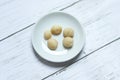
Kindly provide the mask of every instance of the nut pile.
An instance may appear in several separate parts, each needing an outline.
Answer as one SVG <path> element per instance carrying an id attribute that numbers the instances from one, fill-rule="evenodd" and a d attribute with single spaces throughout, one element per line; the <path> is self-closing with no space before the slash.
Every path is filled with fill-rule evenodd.
<path id="1" fill-rule="evenodd" d="M 44 33 L 44 39 L 47 40 L 47 45 L 49 49 L 54 50 L 56 49 L 58 45 L 58 41 L 56 39 L 52 38 L 52 35 L 57 35 L 61 34 L 62 30 L 62 27 L 58 25 L 54 25 L 51 29 L 52 30 L 46 30 Z M 64 35 L 63 42 L 63 46 L 66 48 L 71 48 L 73 46 L 73 42 L 74 32 L 72 28 L 65 28 L 63 31 L 63 37 Z"/>

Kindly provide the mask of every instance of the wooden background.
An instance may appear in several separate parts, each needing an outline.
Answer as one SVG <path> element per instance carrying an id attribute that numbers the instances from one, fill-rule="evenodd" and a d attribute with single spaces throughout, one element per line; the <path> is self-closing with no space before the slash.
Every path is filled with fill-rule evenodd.
<path id="1" fill-rule="evenodd" d="M 47 80 L 120 80 L 120 26 L 120 0 L 0 0 L 0 80 L 42 80 L 40 79 Z M 86 35 L 86 44 L 84 49 L 80 56 L 70 65 L 66 65 L 61 67 L 53 66 L 46 64 L 40 60 L 39 59 L 36 55 L 32 48 L 31 40 L 31 36 L 34 26 L 34 25 L 38 19 L 46 13 L 51 12 L 53 11 L 61 11 L 66 12 L 73 15 L 74 16 L 80 21 L 85 31 Z"/>

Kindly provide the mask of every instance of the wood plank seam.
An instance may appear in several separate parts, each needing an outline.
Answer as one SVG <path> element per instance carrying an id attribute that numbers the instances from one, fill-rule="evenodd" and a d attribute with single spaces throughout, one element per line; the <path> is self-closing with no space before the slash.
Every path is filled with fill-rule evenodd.
<path id="1" fill-rule="evenodd" d="M 56 74 L 56 73 L 61 71 L 61 72 L 65 70 L 63 69 L 65 69 L 71 65 L 79 61 L 80 61 L 85 58 L 97 51 L 98 51 L 107 46 L 110 44 L 111 44 L 119 40 L 120 40 L 120 37 L 119 37 L 115 39 L 110 42 L 109 42 L 106 44 L 91 52 L 77 60 L 72 63 L 68 65 L 67 65 L 61 69 L 60 69 L 53 73 L 43 78 L 42 80 L 44 80 L 53 75 Z"/>
<path id="2" fill-rule="evenodd" d="M 110 42 L 99 48 L 91 52 L 85 56 L 75 61 L 74 63 L 81 60 L 86 57 L 95 52 L 108 45 L 111 44 L 111 43 L 116 41 L 120 39 L 120 37 Z M 17 31 L 6 37 L 0 40 L 1 41 L 2 41 L 20 32 L 26 30 L 24 29 L 29 29 L 27 28 L 32 27 L 32 24 L 31 24 L 26 27 Z M 73 3 L 72 2 L 71 6 L 70 5 L 67 7 L 60 9 L 60 11 L 64 10 L 70 7 L 76 4 L 76 2 L 79 2 L 77 1 Z M 61 69 L 55 73 L 56 75 L 57 72 L 61 72 L 66 69 L 66 68 L 70 66 L 71 65 L 67 65 L 67 66 Z M 33 25 L 35 24 L 34 22 Z M 44 80 L 44 78 L 42 79 Z M 55 74 L 53 74 L 53 75 L 54 75 Z M 52 75 L 51 74 L 51 76 L 52 76 Z M 49 75 L 49 77 L 50 77 L 50 76 Z M 47 78 L 46 77 L 46 79 L 47 79 Z"/>
<path id="3" fill-rule="evenodd" d="M 80 2 L 81 1 L 83 0 L 79 0 L 75 2 L 70 5 L 67 6 L 59 10 L 60 11 L 62 11 L 73 6 L 74 5 Z"/>
<path id="4" fill-rule="evenodd" d="M 30 27 L 34 25 L 36 23 L 33 23 L 27 26 L 28 27 L 22 28 L 22 29 L 15 32 L 2 39 L 1 38 L 0 42 L 16 34 Z"/>
<path id="5" fill-rule="evenodd" d="M 7 36 L 0 40 L 0 42 L 16 34 L 30 27 L 36 23 L 32 23 L 26 27 L 23 28 Z M 61 9 L 58 10 L 61 11 L 62 11 L 70 7 L 71 7 L 76 4 L 80 2 L 82 0 L 79 0 L 75 2 Z M 51 10 L 52 10 L 52 9 L 51 8 Z"/>

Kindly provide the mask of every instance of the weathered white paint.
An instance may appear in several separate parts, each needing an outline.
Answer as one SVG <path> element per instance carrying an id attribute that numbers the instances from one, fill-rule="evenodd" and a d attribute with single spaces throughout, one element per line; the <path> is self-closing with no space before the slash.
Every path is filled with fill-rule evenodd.
<path id="1" fill-rule="evenodd" d="M 54 10 L 63 8 L 77 1 L 78 0 L 64 0 L 66 1 L 62 0 L 0 0 L 0 40 L 9 35 L 20 30 L 21 29 L 31 24 L 36 22 L 39 18 L 40 17 L 45 13 L 49 12 Z"/>
<path id="2" fill-rule="evenodd" d="M 119 58 L 120 54 L 120 40 L 115 42 L 114 42 L 98 51 L 93 54 L 92 54 L 86 58 L 70 66 L 67 69 L 60 73 L 57 73 L 53 76 L 51 76 L 45 80 L 119 80 L 120 78 L 120 56 Z"/>
<path id="3" fill-rule="evenodd" d="M 84 28 L 86 35 L 86 45 L 84 50 L 85 54 L 81 54 L 80 58 L 86 55 L 104 45 L 120 37 L 120 29 L 119 24 L 120 18 L 119 5 L 120 1 L 116 0 L 83 0 L 71 6 L 63 10 L 63 11 L 71 14 L 78 18 Z M 43 63 L 36 57 L 34 52 L 33 51 L 31 43 L 31 36 L 34 26 L 31 27 L 26 29 L 4 40 L 0 42 L 0 80 L 39 80 L 49 75 L 62 68 L 63 67 L 54 67 Z M 43 16 L 44 12 L 48 12 L 50 10 L 58 10 L 65 7 L 67 5 L 75 2 L 73 1 L 68 2 L 63 0 L 60 2 L 62 3 L 58 2 L 49 5 L 43 9 L 43 8 L 48 1 L 46 1 L 43 3 L 41 3 L 45 5 L 39 5 L 39 0 L 28 2 L 30 2 L 28 7 L 25 6 L 27 4 L 28 0 L 26 0 L 26 4 L 22 4 L 25 2 L 22 0 L 20 1 L 14 0 L 11 2 L 5 5 L 5 7 L 3 4 L 0 11 L 6 13 L 2 17 L 4 18 L 0 23 L 1 24 L 0 31 L 1 39 L 10 34 L 19 30 L 20 29 L 25 27 L 31 23 L 36 21 L 38 18 L 38 16 Z M 51 80 L 51 78 L 56 80 L 57 78 L 62 79 L 63 74 L 64 78 L 68 78 L 70 76 L 65 75 L 64 77 L 64 73 L 69 74 L 71 73 L 73 66 L 73 72 L 77 65 L 81 65 L 82 63 L 80 62 L 76 63 L 69 67 L 68 68 L 65 72 L 61 73 L 59 72 L 47 79 Z M 5 24 L 5 21 L 11 21 L 10 25 L 14 25 L 10 28 L 8 23 Z M 12 4 L 16 4 L 15 3 L 20 5 L 20 4 L 24 5 L 22 8 Z M 91 64 L 88 62 L 85 66 L 84 63 L 83 63 L 82 67 L 89 67 L 87 65 Z M 117 51 L 119 52 L 118 48 L 118 44 L 115 44 L 116 50 Z M 42 7 L 39 12 L 38 10 L 38 6 L 42 6 Z M 12 13 L 12 7 L 17 8 L 17 7 L 20 9 L 14 9 Z M 10 10 L 11 13 L 4 12 L 4 11 L 8 11 L 6 10 Z M 97 53 L 99 55 L 100 51 L 96 52 L 95 55 L 97 56 Z M 27 11 L 29 14 L 23 13 L 27 10 L 25 9 L 28 9 Z M 31 4 L 35 5 L 36 3 L 36 8 L 35 6 L 31 7 Z M 96 60 L 91 58 L 90 57 L 91 61 Z M 76 78 L 80 75 L 77 75 L 73 78 Z M 85 61 L 87 60 L 83 58 L 83 62 Z M 38 14 L 42 11 L 43 10 L 42 14 Z M 75 71 L 75 74 L 80 73 Z M 6 25 L 6 27 L 3 27 L 2 25 Z M 105 54 L 109 54 L 106 51 L 105 52 Z M 25 8 L 24 12 L 23 12 L 23 8 Z M 100 60 L 105 58 L 99 58 Z M 10 14 L 13 14 L 13 15 L 10 16 Z M 13 18 L 14 21 L 12 21 L 12 18 Z M 62 6 L 60 5 L 64 5 L 64 7 Z M 29 9 L 27 8 L 31 8 L 29 11 Z M 108 48 L 108 52 L 110 48 Z M 8 17 L 12 17 L 11 18 L 8 18 Z M 18 19 L 19 17 L 20 21 Z M 18 25 L 18 27 L 15 26 Z M 86 73 L 88 73 L 87 70 Z M 37 10 L 35 11 L 32 10 Z M 58 74 L 57 76 L 55 75 Z"/>

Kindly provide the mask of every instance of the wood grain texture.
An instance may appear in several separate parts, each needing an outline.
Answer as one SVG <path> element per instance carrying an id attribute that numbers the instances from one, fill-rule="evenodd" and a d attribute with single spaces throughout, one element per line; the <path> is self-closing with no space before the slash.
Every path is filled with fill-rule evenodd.
<path id="1" fill-rule="evenodd" d="M 32 48 L 31 41 L 31 36 L 34 26 L 32 26 L 30 27 L 25 29 L 16 34 L 15 34 L 8 38 L 0 42 L 0 80 L 27 80 L 38 80 L 42 79 L 47 76 L 55 72 L 58 71 L 55 75 L 61 73 L 61 71 L 59 71 L 58 70 L 64 67 L 56 67 L 50 66 L 41 62 L 36 56 L 35 53 Z M 120 37 L 120 27 L 118 27 L 119 23 L 120 15 L 119 17 L 120 12 L 118 12 L 119 6 L 118 8 L 119 4 L 120 1 L 106 0 L 83 0 L 85 1 L 81 1 L 74 5 L 66 9 L 63 11 L 71 14 L 78 18 L 78 19 L 81 23 L 81 24 L 84 28 L 86 35 L 86 45 L 84 51 L 78 59 L 79 59 L 84 56 L 95 50 L 108 43 L 116 39 L 119 39 Z M 33 21 L 35 21 L 34 18 Z M 26 25 L 26 23 L 23 24 Z"/>
<path id="2" fill-rule="evenodd" d="M 120 54 L 119 54 L 120 52 L 120 40 L 117 41 L 105 47 L 91 55 L 81 61 L 78 62 L 73 65 L 69 66 L 70 67 L 58 74 L 53 75 L 55 76 L 51 76 L 45 80 L 119 80 L 120 78 L 120 67 L 119 69 L 120 63 L 120 56 L 119 58 Z"/>
<path id="3" fill-rule="evenodd" d="M 103 1 L 101 0 L 102 3 L 96 1 L 96 3 L 92 3 L 91 1 L 91 4 L 96 4 L 98 5 L 93 7 L 89 7 L 88 11 L 87 10 L 86 12 L 86 13 L 82 14 L 82 12 L 86 11 L 84 10 L 85 9 L 81 9 L 85 11 L 83 11 L 80 12 L 77 10 L 80 15 L 76 15 L 78 14 L 74 11 L 71 13 L 78 18 L 79 16 L 79 19 L 84 27 L 85 27 L 86 35 L 86 40 L 85 53 L 89 53 L 90 51 L 90 54 L 94 52 L 95 52 L 101 48 L 106 47 L 104 46 L 109 45 L 109 41 L 111 40 L 110 37 L 111 39 L 110 35 L 114 35 L 115 38 L 115 34 L 118 41 L 120 38 L 120 28 L 118 27 L 119 23 L 120 22 L 118 22 L 120 18 L 119 13 L 119 7 L 118 7 L 120 2 L 116 0 L 117 1 L 108 1 L 106 0 L 103 4 Z M 53 75 L 58 75 L 59 77 L 59 73 L 61 75 L 60 73 L 65 71 L 67 69 L 65 68 L 61 69 L 59 72 L 55 72 L 57 73 Z M 79 8 L 83 8 L 82 7 L 77 6 L 82 4 L 81 3 L 79 4 L 75 4 L 77 5 L 72 7 L 75 8 L 75 7 L 79 9 Z M 72 8 L 68 9 L 64 10 L 67 12 L 72 10 Z M 90 18 L 84 17 L 82 17 L 86 15 L 89 15 Z M 104 44 L 105 44 L 105 45 L 99 48 L 97 47 L 102 45 Z M 110 43 L 114 42 L 114 40 L 111 42 Z M 95 12 L 95 13 L 92 12 L 96 11 Z M 113 29 L 116 28 L 116 30 Z M 86 5 L 88 6 L 87 3 Z M 102 31 L 104 32 L 99 32 Z M 107 39 L 109 40 L 104 40 Z M 48 77 L 44 78 L 45 79 Z M 88 14 L 87 12 L 89 12 Z M 85 21 L 87 22 L 84 22 Z M 86 57 L 86 54 L 85 55 Z"/>
<path id="4" fill-rule="evenodd" d="M 36 56 L 32 48 L 31 41 L 31 33 L 30 29 L 32 28 L 29 28 L 24 31 L 19 33 L 12 37 L 9 37 L 11 38 L 5 40 L 0 43 L 1 44 L 0 49 L 1 50 L 0 53 L 0 58 L 1 56 L 0 63 L 0 79 L 5 80 L 26 80 L 26 79 L 28 80 L 33 79 L 37 80 L 38 78 L 38 80 L 53 72 L 57 67 L 55 68 L 44 64 L 40 61 L 39 60 Z"/>
<path id="5" fill-rule="evenodd" d="M 1 0 L 0 3 L 0 27 L 1 25 L 0 30 L 0 40 L 20 30 L 26 27 L 31 24 L 35 23 L 39 18 L 40 17 L 44 15 L 42 14 L 44 14 L 57 9 L 61 9 L 67 6 L 72 4 L 73 3 L 77 1 L 78 0 L 65 0 L 67 1 L 61 0 L 43 0 L 45 1 L 39 0 L 19 0 L 21 1 L 15 0 Z"/>
<path id="6" fill-rule="evenodd" d="M 120 27 L 118 27 L 120 18 L 119 14 L 120 12 L 118 11 L 119 9 L 119 5 L 120 1 L 106 0 L 93 0 L 93 2 L 92 2 L 88 0 L 89 1 L 84 1 L 75 5 L 72 7 L 65 10 L 63 11 L 66 12 L 67 12 L 73 15 L 80 21 L 82 26 L 84 27 L 86 35 L 86 45 L 89 45 L 87 48 L 87 46 L 84 48 L 88 51 L 92 51 L 92 49 L 93 48 L 94 48 L 101 45 L 106 43 L 112 40 L 111 39 L 111 37 L 114 35 L 115 38 L 112 38 L 113 39 L 118 38 L 116 37 L 120 37 Z M 102 42 L 106 39 L 108 40 L 106 42 Z M 94 42 L 95 43 L 90 43 L 90 42 Z M 92 45 L 92 48 L 90 46 Z M 80 6 L 83 5 L 85 6 Z M 91 49 L 89 49 L 90 47 Z M 91 36 L 88 36 L 89 35 Z"/>

